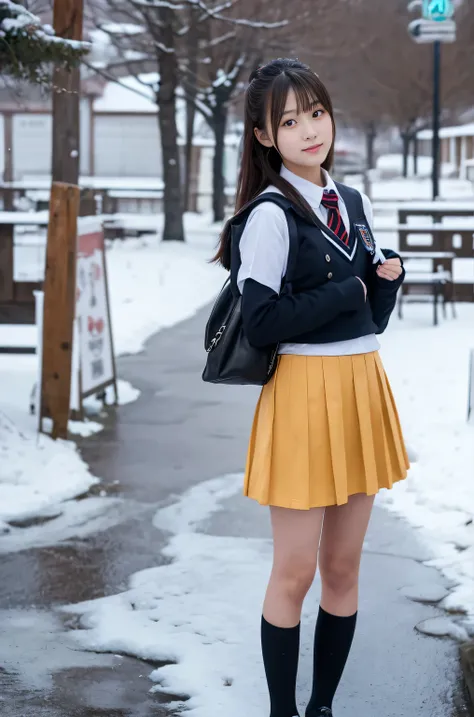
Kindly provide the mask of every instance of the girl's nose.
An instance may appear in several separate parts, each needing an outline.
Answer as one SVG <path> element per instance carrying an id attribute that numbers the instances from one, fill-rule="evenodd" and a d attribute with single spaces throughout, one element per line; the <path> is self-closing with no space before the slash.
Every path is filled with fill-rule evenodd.
<path id="1" fill-rule="evenodd" d="M 317 132 L 315 127 L 314 124 L 309 121 L 307 121 L 302 123 L 302 135 L 304 139 L 313 139 L 317 136 Z"/>

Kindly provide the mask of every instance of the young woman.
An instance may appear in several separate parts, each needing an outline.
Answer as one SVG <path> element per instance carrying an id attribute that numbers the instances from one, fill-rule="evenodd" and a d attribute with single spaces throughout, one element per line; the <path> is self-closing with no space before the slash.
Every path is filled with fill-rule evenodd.
<path id="1" fill-rule="evenodd" d="M 335 127 L 331 100 L 319 77 L 299 61 L 278 59 L 252 73 L 247 93 L 243 151 L 237 198 L 237 213 L 224 229 L 216 258 L 232 271 L 242 296 L 242 318 L 248 341 L 257 346 L 280 345 L 276 372 L 262 390 L 256 410 L 247 459 L 244 494 L 270 507 L 274 549 L 273 566 L 263 607 L 261 639 L 264 666 L 270 695 L 271 717 L 294 717 L 298 715 L 295 697 L 302 603 L 312 583 L 318 563 L 322 585 L 321 603 L 315 629 L 313 686 L 305 717 L 332 716 L 332 702 L 346 663 L 355 630 L 358 601 L 358 578 L 362 547 L 376 492 L 406 477 L 408 461 L 395 404 L 378 352 L 377 335 L 386 327 L 405 273 L 398 254 L 377 248 L 372 233 L 372 210 L 368 198 L 351 188 L 334 182 L 329 175 L 334 153 Z M 291 203 L 289 211 L 258 196 L 270 192 L 283 194 Z M 233 241 L 238 237 L 241 265 L 230 267 L 230 230 Z M 296 250 L 291 244 L 288 212 L 296 229 Z M 294 250 L 292 274 L 284 283 L 290 255 Z"/>

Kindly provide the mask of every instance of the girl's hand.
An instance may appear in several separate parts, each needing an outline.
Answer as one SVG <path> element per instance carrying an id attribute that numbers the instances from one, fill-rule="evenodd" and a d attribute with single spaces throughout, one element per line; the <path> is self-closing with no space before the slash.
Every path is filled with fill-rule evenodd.
<path id="1" fill-rule="evenodd" d="M 364 289 L 365 300 L 367 300 L 367 288 L 365 284 L 360 277 L 357 276 L 356 278 L 360 281 Z"/>
<path id="2" fill-rule="evenodd" d="M 387 259 L 384 263 L 379 265 L 376 270 L 377 275 L 381 278 L 389 281 L 393 281 L 397 279 L 402 273 L 402 269 L 401 262 L 399 258 L 390 258 L 392 259 Z"/>

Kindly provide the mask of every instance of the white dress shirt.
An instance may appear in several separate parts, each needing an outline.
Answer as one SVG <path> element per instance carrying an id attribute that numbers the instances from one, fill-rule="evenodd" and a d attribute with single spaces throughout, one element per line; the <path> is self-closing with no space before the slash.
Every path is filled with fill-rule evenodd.
<path id="1" fill-rule="evenodd" d="M 242 262 L 237 276 L 237 285 L 241 294 L 246 279 L 251 278 L 279 293 L 282 279 L 286 272 L 289 250 L 289 233 L 285 212 L 273 202 L 265 202 L 258 205 L 250 214 L 240 240 L 239 248 Z M 282 343 L 279 348 L 279 354 L 317 355 L 336 356 L 366 353 L 378 350 L 380 346 L 375 333 L 354 339 L 321 344 Z M 333 190 L 338 194 L 340 215 L 349 234 L 350 222 L 345 204 L 334 182 L 326 171 L 322 170 L 326 183 L 324 188 L 296 175 L 282 165 L 280 174 L 297 189 L 310 205 L 320 219 L 327 225 L 328 210 L 320 204 L 325 190 Z M 365 215 L 371 229 L 373 230 L 373 213 L 370 201 L 366 195 L 361 193 Z M 385 261 L 382 253 L 377 247 L 373 262 Z M 262 192 L 281 192 L 277 187 L 271 185 Z M 330 235 L 325 235 L 328 240 L 335 244 Z"/>

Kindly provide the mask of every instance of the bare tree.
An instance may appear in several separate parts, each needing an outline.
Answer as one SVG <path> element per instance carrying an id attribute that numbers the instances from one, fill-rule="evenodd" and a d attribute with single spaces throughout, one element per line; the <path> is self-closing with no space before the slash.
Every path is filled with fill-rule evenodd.
<path id="1" fill-rule="evenodd" d="M 419 129 L 429 126 L 431 122 L 432 96 L 432 44 L 416 44 L 408 33 L 407 25 L 414 16 L 408 10 L 405 0 L 393 0 L 381 3 L 376 0 L 347 0 L 344 4 L 344 17 L 339 18 L 337 36 L 339 40 L 337 52 L 331 58 L 323 54 L 322 63 L 337 107 L 349 122 L 364 129 L 367 137 L 368 166 L 373 166 L 374 158 L 373 147 L 377 129 L 385 125 L 396 126 L 399 130 L 403 148 L 405 175 L 410 145 Z M 442 106 L 456 112 L 472 103 L 473 63 L 469 59 L 469 47 L 472 42 L 467 15 L 472 19 L 472 8 L 465 2 L 458 10 L 458 41 L 452 45 L 442 45 Z"/>
<path id="2" fill-rule="evenodd" d="M 118 74 L 133 74 L 137 76 L 152 65 L 158 70 L 156 83 L 151 83 L 157 105 L 163 160 L 165 222 L 164 239 L 184 240 L 182 219 L 183 205 L 176 116 L 177 93 L 180 87 L 188 104 L 187 135 L 187 155 L 189 163 L 192 130 L 196 110 L 203 114 L 216 135 L 215 183 L 220 204 L 215 206 L 216 217 L 222 216 L 223 206 L 222 152 L 227 118 L 228 104 L 238 82 L 244 62 L 242 48 L 236 54 L 235 45 L 238 36 L 242 42 L 244 28 L 248 33 L 282 27 L 287 22 L 276 21 L 268 22 L 239 15 L 240 10 L 249 10 L 251 5 L 248 0 L 133 0 L 102 0 L 110 12 L 97 16 L 96 25 L 107 31 L 110 17 L 129 26 L 123 34 L 112 33 L 119 57 L 107 70 Z M 269 0 L 262 0 L 262 4 L 269 8 Z"/>

